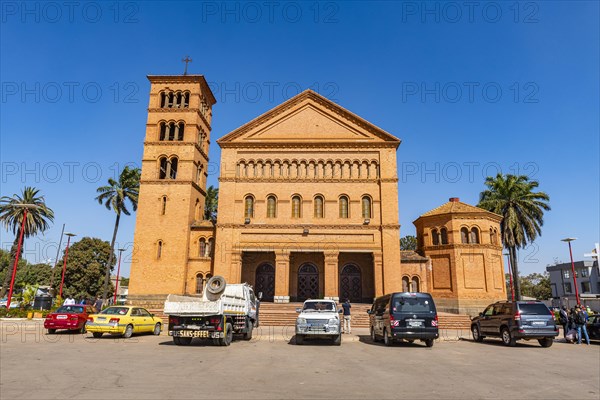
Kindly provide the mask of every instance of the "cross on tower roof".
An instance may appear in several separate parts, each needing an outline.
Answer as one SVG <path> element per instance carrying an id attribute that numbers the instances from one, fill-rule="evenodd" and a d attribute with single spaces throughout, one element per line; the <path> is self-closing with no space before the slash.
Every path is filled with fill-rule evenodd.
<path id="1" fill-rule="evenodd" d="M 187 71 L 188 63 L 193 61 L 191 60 L 193 59 L 188 58 L 190 57 L 186 55 L 186 58 L 181 60 L 183 61 L 181 62 L 185 62 L 186 65 L 185 66 L 184 74 L 183 74 L 184 76 L 187 75 Z"/>

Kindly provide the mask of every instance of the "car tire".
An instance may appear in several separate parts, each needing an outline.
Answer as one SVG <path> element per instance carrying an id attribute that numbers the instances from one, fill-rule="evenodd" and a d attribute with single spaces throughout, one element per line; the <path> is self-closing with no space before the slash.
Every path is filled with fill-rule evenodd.
<path id="1" fill-rule="evenodd" d="M 501 334 L 502 342 L 507 346 L 514 347 L 516 344 L 516 340 L 511 334 L 508 328 L 504 327 L 501 332 Z"/>
<path id="2" fill-rule="evenodd" d="M 484 338 L 481 334 L 479 327 L 477 325 L 473 325 L 471 328 L 472 335 L 474 340 L 477 342 L 482 342 Z"/>
<path id="3" fill-rule="evenodd" d="M 56 333 L 56 329 L 48 329 L 48 334 L 54 334 Z"/>
<path id="4" fill-rule="evenodd" d="M 133 325 L 129 324 L 130 325 L 127 325 L 124 332 L 122 336 L 125 338 L 129 338 L 132 336 L 133 332 Z"/>
<path id="5" fill-rule="evenodd" d="M 434 339 L 425 339 L 425 343 L 427 347 L 432 347 L 434 343 Z"/>
<path id="6" fill-rule="evenodd" d="M 161 325 L 160 323 L 156 323 L 153 330 L 153 335 L 158 336 L 161 334 Z"/>
<path id="7" fill-rule="evenodd" d="M 219 345 L 224 346 L 229 346 L 231 343 L 233 339 L 233 329 L 231 323 L 226 323 L 225 328 L 225 333 L 223 338 L 219 340 Z"/>
<path id="8" fill-rule="evenodd" d="M 102 332 L 93 332 L 92 334 L 94 338 L 101 338 L 103 334 Z"/>
<path id="9" fill-rule="evenodd" d="M 296 334 L 295 337 L 295 341 L 296 345 L 303 345 L 304 343 L 304 336 L 302 335 Z"/>
<path id="10" fill-rule="evenodd" d="M 249 322 L 247 325 L 247 329 L 246 333 L 243 334 L 243 339 L 247 341 L 251 340 L 253 336 L 253 327 L 254 327 L 253 323 L 249 321 Z"/>
<path id="11" fill-rule="evenodd" d="M 377 336 L 373 327 L 371 329 L 371 339 L 375 344 L 378 340 Z"/>
<path id="12" fill-rule="evenodd" d="M 383 339 L 385 346 L 389 346 L 388 347 L 392 345 L 392 340 L 389 336 L 387 332 L 387 329 L 384 329 L 383 332 Z"/>
<path id="13" fill-rule="evenodd" d="M 342 342 L 342 335 L 341 333 L 336 336 L 334 336 L 332 341 L 335 346 L 340 346 Z"/>
<path id="14" fill-rule="evenodd" d="M 542 338 L 544 339 L 539 339 L 538 341 L 541 346 L 545 348 L 550 347 L 551 347 L 554 341 L 552 338 Z"/>

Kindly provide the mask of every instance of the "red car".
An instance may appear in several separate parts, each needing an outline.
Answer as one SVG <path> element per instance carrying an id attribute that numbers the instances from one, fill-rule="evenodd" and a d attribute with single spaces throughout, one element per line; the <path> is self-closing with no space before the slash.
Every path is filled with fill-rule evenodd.
<path id="1" fill-rule="evenodd" d="M 64 329 L 72 331 L 78 331 L 81 333 L 86 333 L 85 325 L 89 314 L 93 314 L 96 313 L 95 308 L 89 305 L 78 304 L 74 305 L 64 305 L 60 307 L 55 311 L 47 316 L 44 322 L 44 328 L 47 329 L 49 334 L 55 333 L 57 329 Z"/>

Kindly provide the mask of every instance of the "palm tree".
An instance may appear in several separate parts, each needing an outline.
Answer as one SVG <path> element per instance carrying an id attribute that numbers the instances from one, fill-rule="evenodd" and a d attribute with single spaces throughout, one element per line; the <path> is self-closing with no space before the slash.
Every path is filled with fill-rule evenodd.
<path id="1" fill-rule="evenodd" d="M 541 234 L 544 212 L 551 209 L 548 204 L 549 198 L 548 194 L 534 191 L 540 184 L 536 181 L 531 180 L 523 174 L 518 176 L 509 174 L 505 175 L 499 174 L 495 177 L 487 177 L 485 183 L 488 189 L 480 193 L 480 200 L 478 206 L 487 210 L 503 216 L 501 223 L 501 234 L 504 246 L 508 249 L 514 281 L 515 298 L 521 300 L 521 294 L 517 261 L 517 248 L 523 248 L 529 243 L 534 241 Z"/>
<path id="2" fill-rule="evenodd" d="M 48 229 L 50 224 L 54 218 L 54 212 L 46 206 L 44 197 L 38 195 L 39 190 L 32 187 L 25 187 L 21 196 L 15 194 L 11 197 L 3 196 L 0 200 L 0 221 L 7 230 L 12 230 L 15 237 L 11 250 L 11 259 L 17 258 L 17 250 L 19 239 L 21 235 L 21 228 L 26 208 L 27 210 L 27 216 L 24 227 L 23 237 L 26 238 Z M 4 280 L 2 288 L 0 292 L 0 297 L 4 297 L 8 291 L 12 276 L 12 268 L 9 268 Z"/>
<path id="3" fill-rule="evenodd" d="M 205 202 L 205 213 L 204 218 L 212 221 L 216 221 L 217 216 L 217 212 L 219 189 L 214 187 L 212 185 L 208 187 Z"/>
<path id="4" fill-rule="evenodd" d="M 133 168 L 125 167 L 121 173 L 117 182 L 111 178 L 108 179 L 108 186 L 102 186 L 97 189 L 98 196 L 95 198 L 99 204 L 104 204 L 107 209 L 112 210 L 116 213 L 116 217 L 113 235 L 111 243 L 111 250 L 106 267 L 103 296 L 103 304 L 105 304 L 107 299 L 111 268 L 114 260 L 114 248 L 121 214 L 130 215 L 130 213 L 126 206 L 127 200 L 131 203 L 133 210 L 137 210 L 140 180 L 141 173 L 139 168 Z"/>

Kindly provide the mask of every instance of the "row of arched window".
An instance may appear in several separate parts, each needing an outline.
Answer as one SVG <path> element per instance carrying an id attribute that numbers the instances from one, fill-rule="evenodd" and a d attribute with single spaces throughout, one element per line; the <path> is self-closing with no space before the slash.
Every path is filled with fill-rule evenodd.
<path id="1" fill-rule="evenodd" d="M 461 243 L 466 244 L 480 244 L 480 236 L 479 229 L 475 227 L 470 228 L 464 227 L 460 229 L 461 239 Z M 448 244 L 448 233 L 446 228 L 439 229 L 435 228 L 431 230 L 432 244 L 435 246 Z M 490 228 L 490 243 L 496 245 L 498 244 L 498 232 L 496 228 Z"/>
<path id="2" fill-rule="evenodd" d="M 179 91 L 175 92 L 170 91 L 170 92 L 164 91 L 160 93 L 160 108 L 189 108 L 190 94 L 188 91 L 183 92 Z"/>
<path id="3" fill-rule="evenodd" d="M 173 122 L 175 121 L 165 122 L 164 121 L 159 123 L 159 141 L 183 141 L 184 137 L 185 124 L 182 122 Z"/>
<path id="4" fill-rule="evenodd" d="M 159 158 L 159 179 L 176 179 L 177 173 L 178 163 L 178 159 L 176 156 L 168 157 L 164 156 Z"/>
<path id="5" fill-rule="evenodd" d="M 379 167 L 377 161 L 373 160 L 288 160 L 277 160 L 242 160 L 238 161 L 236 171 L 236 176 L 242 178 L 276 178 L 317 179 L 327 178 L 338 179 L 374 179 L 379 177 Z"/>
<path id="6" fill-rule="evenodd" d="M 417 276 L 413 276 L 412 278 L 408 276 L 404 276 L 402 279 L 402 288 L 403 292 L 419 292 L 420 286 L 419 277 Z"/>
<path id="7" fill-rule="evenodd" d="M 313 203 L 313 218 L 325 218 L 325 200 L 323 195 L 315 195 Z M 341 195 L 338 199 L 338 214 L 339 218 L 350 218 L 350 202 L 349 197 L 345 195 Z M 266 218 L 276 218 L 278 213 L 278 198 L 274 195 L 268 195 L 266 201 Z M 294 195 L 291 199 L 291 218 L 302 218 L 303 206 L 302 208 L 303 200 L 300 195 Z M 253 195 L 246 195 L 244 199 L 244 218 L 249 219 L 254 218 L 255 212 L 255 199 Z M 362 218 L 367 219 L 372 218 L 372 200 L 370 196 L 364 195 L 361 199 L 361 212 Z"/>

